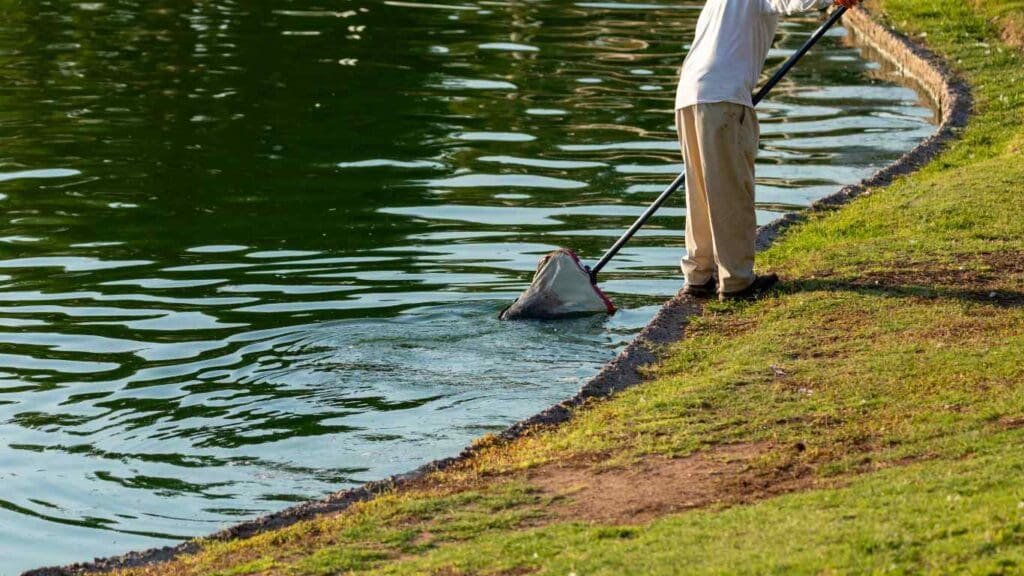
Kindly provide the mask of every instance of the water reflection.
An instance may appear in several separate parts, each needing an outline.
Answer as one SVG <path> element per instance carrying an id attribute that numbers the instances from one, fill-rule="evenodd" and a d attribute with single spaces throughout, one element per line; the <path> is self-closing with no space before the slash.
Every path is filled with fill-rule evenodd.
<path id="1" fill-rule="evenodd" d="M 681 167 L 670 115 L 677 69 L 700 3 L 559 2 L 542 4 L 351 2 L 329 10 L 311 2 L 42 2 L 8 3 L 0 27 L 0 142 L 0 395 L 0 573 L 163 544 L 349 485 L 409 469 L 567 396 L 630 338 L 677 288 L 685 210 L 679 197 L 607 269 L 605 285 L 623 309 L 616 317 L 549 324 L 498 324 L 495 313 L 526 284 L 538 256 L 558 245 L 572 246 L 588 259 L 597 256 Z M 760 110 L 765 141 L 759 164 L 759 222 L 766 222 L 871 173 L 929 133 L 931 116 L 913 91 L 886 83 L 883 72 L 846 45 L 838 29 Z M 813 21 L 787 21 L 771 58 L 776 65 L 807 37 Z"/>

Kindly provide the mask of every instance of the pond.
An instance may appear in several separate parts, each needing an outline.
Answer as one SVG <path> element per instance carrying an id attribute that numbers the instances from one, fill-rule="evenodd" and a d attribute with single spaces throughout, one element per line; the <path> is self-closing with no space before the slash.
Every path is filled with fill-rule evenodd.
<path id="1" fill-rule="evenodd" d="M 167 544 L 358 483 L 409 470 L 570 395 L 625 344 L 679 288 L 685 207 L 679 194 L 606 271 L 603 284 L 623 310 L 615 316 L 554 323 L 499 323 L 495 316 L 528 282 L 539 255 L 565 245 L 594 260 L 681 168 L 671 113 L 677 72 L 701 3 L 366 1 L 77 2 L 0 0 L 0 209 L 0 574 Z M 762 106 L 763 140 L 759 166 L 759 220 L 763 223 L 858 180 L 896 158 L 933 130 L 933 114 L 914 91 L 894 84 L 837 29 Z M 778 65 L 817 25 L 809 18 L 784 22 L 769 64 Z"/>

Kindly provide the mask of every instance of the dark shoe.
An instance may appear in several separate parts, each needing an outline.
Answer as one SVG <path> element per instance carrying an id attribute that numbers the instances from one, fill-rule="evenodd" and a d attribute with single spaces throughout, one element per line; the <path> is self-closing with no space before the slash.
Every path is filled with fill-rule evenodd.
<path id="1" fill-rule="evenodd" d="M 697 285 L 692 285 L 688 283 L 684 284 L 683 293 L 686 295 L 697 297 L 709 297 L 714 295 L 717 290 L 717 280 L 713 277 L 704 283 Z"/>
<path id="2" fill-rule="evenodd" d="M 779 282 L 779 277 L 774 273 L 763 276 L 757 275 L 751 285 L 744 289 L 736 292 L 726 293 L 719 294 L 719 300 L 723 302 L 729 301 L 748 300 L 753 300 L 763 295 L 774 287 Z"/>

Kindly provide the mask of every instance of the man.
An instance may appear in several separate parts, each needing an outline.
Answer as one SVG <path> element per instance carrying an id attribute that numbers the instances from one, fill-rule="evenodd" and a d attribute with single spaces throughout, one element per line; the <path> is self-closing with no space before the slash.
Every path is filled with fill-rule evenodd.
<path id="1" fill-rule="evenodd" d="M 686 239 L 687 256 L 680 263 L 686 279 L 684 292 L 694 296 L 712 296 L 717 290 L 720 300 L 753 298 L 772 288 L 779 281 L 776 275 L 756 276 L 753 271 L 756 235 L 755 198 L 755 162 L 759 141 L 759 126 L 752 102 L 752 95 L 775 35 L 779 16 L 825 8 L 832 3 L 848 7 L 854 7 L 861 0 L 708 0 L 699 18 L 691 49 L 683 65 L 676 96 L 676 123 L 687 173 L 687 216 Z"/>

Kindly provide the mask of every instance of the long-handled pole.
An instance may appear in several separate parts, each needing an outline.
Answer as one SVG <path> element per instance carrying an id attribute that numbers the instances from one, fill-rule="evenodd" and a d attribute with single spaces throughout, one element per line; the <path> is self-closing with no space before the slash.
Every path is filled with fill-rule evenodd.
<path id="1" fill-rule="evenodd" d="M 589 271 L 592 282 L 596 284 L 598 274 L 618 253 L 661 207 L 685 182 L 685 170 L 671 183 L 604 255 Z M 815 32 L 801 48 L 794 53 L 754 96 L 753 103 L 756 107 L 797 63 L 841 18 L 846 11 L 847 7 L 839 7 L 831 15 Z"/>

